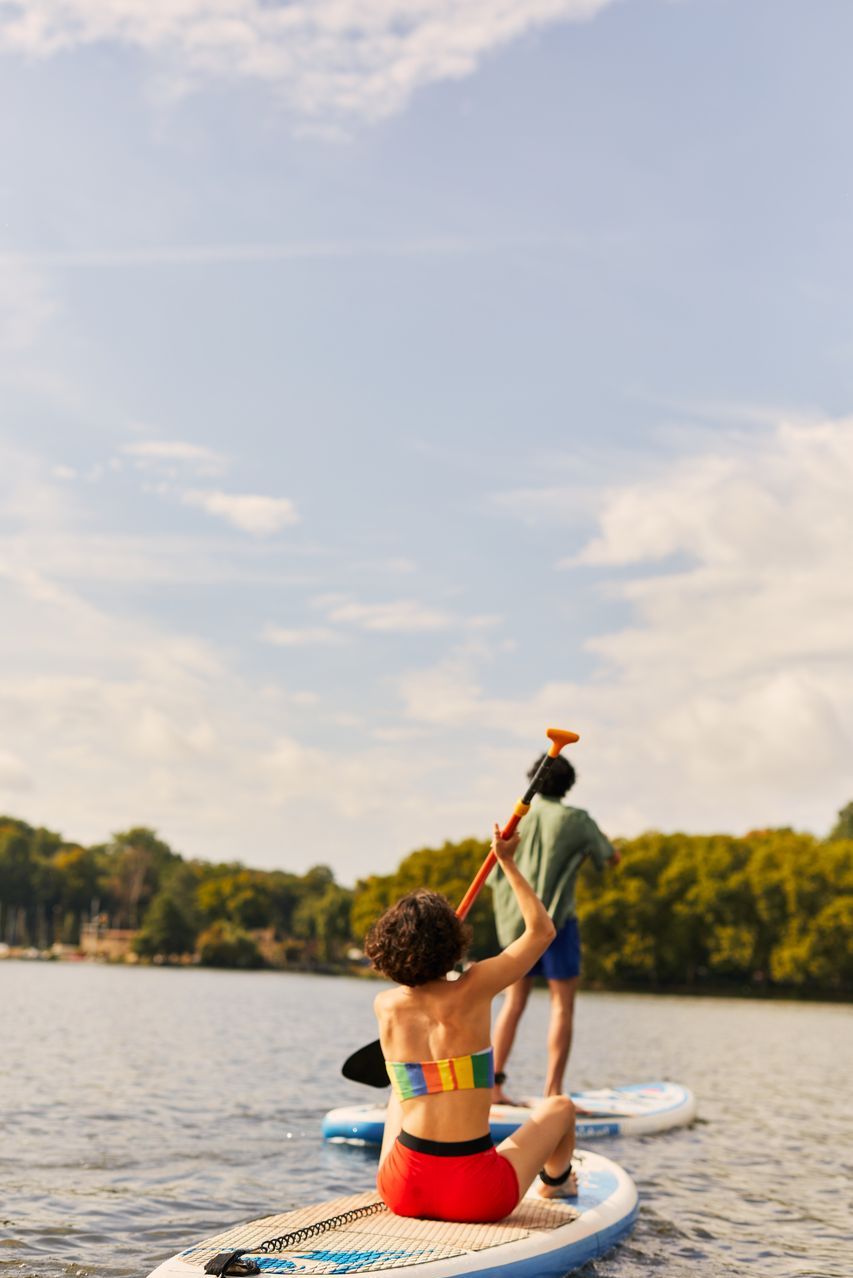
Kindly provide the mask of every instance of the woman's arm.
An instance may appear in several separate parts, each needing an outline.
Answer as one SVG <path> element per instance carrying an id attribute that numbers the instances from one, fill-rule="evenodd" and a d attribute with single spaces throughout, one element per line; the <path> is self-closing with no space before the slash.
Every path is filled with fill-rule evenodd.
<path id="1" fill-rule="evenodd" d="M 511 886 L 520 909 L 525 927 L 523 934 L 509 945 L 499 956 L 474 964 L 462 978 L 474 991 L 492 996 L 525 975 L 546 949 L 556 934 L 556 929 L 542 902 L 516 865 L 514 855 L 518 842 L 518 834 L 505 842 L 501 839 L 499 826 L 495 825 L 492 847 L 499 863 Z"/>

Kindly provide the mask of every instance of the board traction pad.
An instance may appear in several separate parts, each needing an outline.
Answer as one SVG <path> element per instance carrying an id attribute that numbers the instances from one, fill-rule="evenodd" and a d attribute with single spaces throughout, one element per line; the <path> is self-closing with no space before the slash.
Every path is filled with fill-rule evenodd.
<path id="1" fill-rule="evenodd" d="M 425 1220 L 396 1216 L 386 1209 L 316 1235 L 284 1251 L 265 1254 L 252 1253 L 252 1249 L 269 1238 L 294 1231 L 376 1202 L 375 1191 L 336 1199 L 282 1214 L 270 1216 L 224 1231 L 182 1252 L 180 1259 L 203 1273 L 205 1263 L 219 1253 L 239 1249 L 247 1251 L 264 1272 L 314 1274 L 380 1271 L 454 1257 L 527 1238 L 534 1232 L 548 1231 L 576 1220 L 579 1213 L 563 1201 L 523 1199 L 513 1213 L 496 1224 L 475 1224 Z"/>

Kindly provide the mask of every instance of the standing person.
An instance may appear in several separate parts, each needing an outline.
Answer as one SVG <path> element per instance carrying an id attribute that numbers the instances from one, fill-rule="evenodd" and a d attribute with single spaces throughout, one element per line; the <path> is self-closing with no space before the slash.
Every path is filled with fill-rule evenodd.
<path id="1" fill-rule="evenodd" d="M 448 899 L 424 889 L 406 895 L 374 924 L 365 940 L 365 951 L 376 969 L 396 983 L 374 1000 L 383 1054 L 392 1086 L 377 1181 L 379 1193 L 390 1210 L 399 1215 L 450 1221 L 485 1222 L 498 1220 L 512 1212 L 538 1173 L 542 1197 L 572 1197 L 578 1193 L 571 1162 L 574 1143 L 574 1107 L 570 1098 L 556 1095 L 542 1101 L 519 1130 L 495 1147 L 488 1128 L 494 1070 L 490 1035 L 492 998 L 517 979 L 546 951 L 555 929 L 541 902 L 512 862 L 519 836 L 504 840 L 495 825 L 493 849 L 518 906 L 522 923 L 521 934 L 499 955 L 471 965 L 457 980 L 446 976 L 463 959 L 471 929 L 459 919 Z"/>
<path id="2" fill-rule="evenodd" d="M 504 1091 L 505 1069 L 535 975 L 547 979 L 551 1002 L 545 1096 L 560 1095 L 572 1041 L 574 1006 L 581 966 L 581 944 L 575 902 L 576 881 L 581 866 L 588 855 L 599 871 L 608 863 L 617 865 L 621 856 L 586 812 L 562 803 L 577 778 L 570 762 L 561 755 L 555 758 L 529 811 L 520 825 L 521 843 L 516 860 L 519 868 L 544 904 L 557 930 L 552 944 L 524 976 L 508 987 L 494 1029 L 495 1071 L 494 1103 L 512 1103 Z M 506 947 L 524 927 L 510 884 L 499 865 L 493 881 L 493 903 L 500 946 Z M 541 757 L 527 775 L 532 779 L 541 762 Z"/>

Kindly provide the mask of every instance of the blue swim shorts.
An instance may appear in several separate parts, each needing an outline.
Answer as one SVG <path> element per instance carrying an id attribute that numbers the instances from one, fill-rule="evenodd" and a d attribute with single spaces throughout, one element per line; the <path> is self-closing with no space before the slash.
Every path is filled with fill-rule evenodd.
<path id="1" fill-rule="evenodd" d="M 572 917 L 560 928 L 550 946 L 528 973 L 528 977 L 541 976 L 551 980 L 578 978 L 581 968 L 581 947 L 579 927 L 577 917 Z"/>

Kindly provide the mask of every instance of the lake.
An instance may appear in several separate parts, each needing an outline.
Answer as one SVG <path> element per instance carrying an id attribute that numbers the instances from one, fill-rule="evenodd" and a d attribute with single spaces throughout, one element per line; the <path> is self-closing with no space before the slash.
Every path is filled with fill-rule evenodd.
<path id="1" fill-rule="evenodd" d="M 0 1155 L 0 1275 L 19 1278 L 143 1278 L 156 1264 L 191 1242 L 238 1221 L 374 1186 L 376 1152 L 320 1142 L 320 1121 L 327 1108 L 377 1095 L 340 1078 L 340 1064 L 350 1051 L 376 1036 L 370 1005 L 378 987 L 373 982 L 321 976 L 0 961 L 0 1006 L 3 1034 L 0 1086 L 4 1132 Z M 580 1000 L 569 1083 L 577 1089 L 667 1077 L 685 1083 L 698 1094 L 700 1120 L 693 1128 L 652 1137 L 610 1140 L 594 1146 L 629 1169 L 641 1192 L 641 1215 L 629 1242 L 580 1272 L 590 1278 L 719 1278 L 851 1278 L 853 1274 L 853 1098 L 853 1012 L 848 1006 L 587 993 Z M 517 1095 L 541 1091 L 548 996 L 534 992 L 510 1068 L 510 1086 Z"/>

